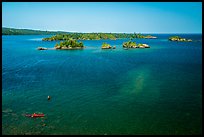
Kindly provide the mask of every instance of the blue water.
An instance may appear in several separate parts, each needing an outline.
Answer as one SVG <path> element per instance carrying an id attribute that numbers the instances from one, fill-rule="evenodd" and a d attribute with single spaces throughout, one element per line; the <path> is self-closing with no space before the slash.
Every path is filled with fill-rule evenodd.
<path id="1" fill-rule="evenodd" d="M 9 134 L 99 134 L 103 135 L 118 134 L 202 134 L 202 40 L 202 35 L 180 35 L 198 41 L 192 42 L 172 42 L 168 41 L 169 34 L 157 34 L 158 39 L 133 39 L 138 43 L 147 43 L 152 48 L 146 49 L 136 49 L 122 50 L 122 43 L 128 39 L 112 40 L 84 40 L 83 42 L 86 47 L 84 50 L 47 50 L 43 51 L 35 50 L 39 46 L 53 48 L 56 42 L 50 42 L 42 41 L 41 39 L 48 36 L 35 35 L 13 36 L 2 36 L 2 134 Z M 35 112 L 44 113 L 46 117 L 34 119 L 26 117 L 23 114 L 30 114 Z M 104 41 L 116 47 L 116 49 L 108 50 L 101 50 L 101 46 Z M 47 95 L 51 96 L 51 101 L 47 100 Z"/>

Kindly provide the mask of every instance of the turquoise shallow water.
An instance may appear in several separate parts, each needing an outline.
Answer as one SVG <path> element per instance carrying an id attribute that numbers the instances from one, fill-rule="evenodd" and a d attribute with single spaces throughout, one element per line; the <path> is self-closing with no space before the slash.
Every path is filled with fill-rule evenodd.
<path id="1" fill-rule="evenodd" d="M 86 48 L 83 50 L 61 51 L 52 50 L 40 51 L 35 49 L 40 46 L 52 48 L 56 42 L 41 42 L 41 38 L 48 36 L 2 36 L 2 134 L 102 134 L 118 134 L 202 134 L 202 41 L 184 43 L 170 42 L 166 39 L 171 35 L 165 34 L 158 34 L 158 39 L 136 39 L 133 41 L 150 44 L 151 48 L 147 49 L 142 49 L 122 50 L 122 43 L 127 40 L 123 39 L 119 40 L 101 40 L 83 41 Z M 24 117 L 24 114 L 38 112 L 46 114 L 44 118 L 33 119 Z M 100 47 L 103 42 L 107 42 L 118 47 L 114 50 L 101 50 Z M 202 39 L 202 35 L 183 35 L 187 37 L 198 40 Z M 48 95 L 52 97 L 50 101 L 46 100 Z"/>

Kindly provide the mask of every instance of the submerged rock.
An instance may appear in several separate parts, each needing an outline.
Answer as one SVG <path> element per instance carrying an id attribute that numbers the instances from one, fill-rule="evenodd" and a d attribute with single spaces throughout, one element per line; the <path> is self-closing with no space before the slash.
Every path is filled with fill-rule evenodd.
<path id="1" fill-rule="evenodd" d="M 42 126 L 46 126 L 46 124 L 42 124 Z"/>
<path id="2" fill-rule="evenodd" d="M 2 110 L 3 113 L 12 113 L 14 111 L 11 109 L 5 109 L 7 110 Z"/>

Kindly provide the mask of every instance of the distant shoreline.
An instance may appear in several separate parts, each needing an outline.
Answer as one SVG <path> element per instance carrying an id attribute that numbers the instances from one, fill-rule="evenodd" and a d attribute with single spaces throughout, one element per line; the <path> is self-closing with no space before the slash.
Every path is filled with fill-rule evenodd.
<path id="1" fill-rule="evenodd" d="M 2 35 L 50 35 L 63 34 L 67 34 L 82 33 L 86 34 L 87 33 L 91 33 L 89 32 L 74 32 L 58 31 L 45 31 L 41 30 L 25 29 L 20 29 L 12 28 L 2 27 Z M 144 32 L 143 34 L 141 31 L 141 34 L 146 35 L 159 35 L 164 34 L 164 35 L 166 34 L 173 35 L 177 34 L 175 35 L 202 35 L 202 33 L 150 33 L 152 32 L 148 33 Z M 129 33 L 125 32 L 110 32 L 113 34 L 132 34 L 135 32 L 130 33 L 129 31 Z M 106 32 L 90 32 L 93 33 L 108 33 Z"/>

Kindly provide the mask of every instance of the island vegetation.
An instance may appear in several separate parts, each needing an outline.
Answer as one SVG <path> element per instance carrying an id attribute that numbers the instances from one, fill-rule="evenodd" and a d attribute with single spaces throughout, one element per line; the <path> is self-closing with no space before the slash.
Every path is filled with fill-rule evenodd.
<path id="1" fill-rule="evenodd" d="M 129 42 L 124 42 L 123 44 L 123 48 L 127 48 L 125 49 L 130 48 L 150 48 L 150 46 L 146 44 L 140 44 L 142 43 L 136 44 L 136 42 L 128 41 Z"/>
<path id="2" fill-rule="evenodd" d="M 85 48 L 85 47 L 82 42 L 77 42 L 76 40 L 70 39 L 69 40 L 63 41 L 61 41 L 58 45 L 58 42 L 55 46 L 55 49 L 81 49 Z"/>
<path id="3" fill-rule="evenodd" d="M 78 40 L 97 40 L 106 39 L 104 40 L 108 39 L 113 40 L 119 39 L 123 39 L 128 38 L 126 39 L 142 38 L 147 38 L 145 39 L 152 38 L 156 38 L 156 37 L 149 35 L 145 36 L 145 35 L 133 33 L 134 34 L 122 33 L 72 33 L 68 34 L 59 34 L 46 38 L 41 39 L 44 41 L 48 41 L 65 40 L 73 39 Z"/>
<path id="4" fill-rule="evenodd" d="M 188 42 L 192 42 L 192 39 L 181 38 L 180 36 L 171 36 L 173 37 L 169 37 L 170 42 L 171 41 L 175 41 Z"/>
<path id="5" fill-rule="evenodd" d="M 101 48 L 104 49 L 110 49 L 113 48 L 109 45 L 111 44 L 108 44 L 104 42 L 105 43 L 103 43 Z"/>

